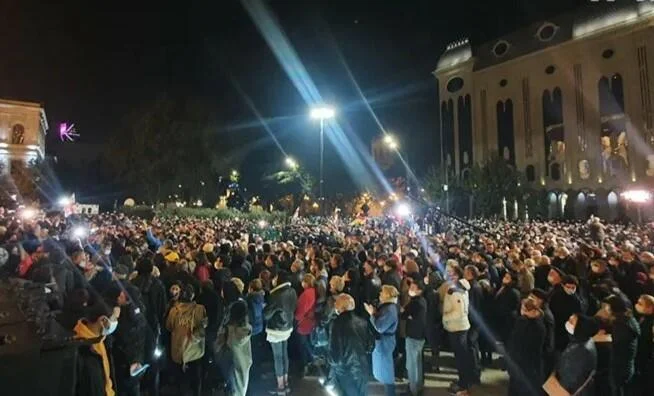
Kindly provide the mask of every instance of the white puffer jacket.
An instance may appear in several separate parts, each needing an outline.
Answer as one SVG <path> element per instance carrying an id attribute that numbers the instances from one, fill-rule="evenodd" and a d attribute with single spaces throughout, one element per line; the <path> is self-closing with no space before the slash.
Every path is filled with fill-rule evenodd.
<path id="1" fill-rule="evenodd" d="M 454 292 L 448 292 L 445 296 L 443 304 L 443 325 L 446 331 L 450 332 L 467 331 L 470 327 L 470 323 L 468 318 L 469 304 L 468 290 L 470 289 L 470 286 L 466 279 L 461 279 L 456 286 L 453 287 Z"/>

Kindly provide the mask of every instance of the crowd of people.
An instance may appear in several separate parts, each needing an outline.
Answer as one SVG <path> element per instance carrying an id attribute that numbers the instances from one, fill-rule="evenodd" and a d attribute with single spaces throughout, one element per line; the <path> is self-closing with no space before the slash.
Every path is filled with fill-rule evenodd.
<path id="1" fill-rule="evenodd" d="M 353 224 L 322 219 L 295 219 L 291 224 L 274 226 L 241 220 L 156 218 L 148 222 L 116 213 L 71 219 L 56 214 L 21 220 L 19 214 L 1 212 L 0 217 L 0 275 L 45 284 L 58 323 L 78 339 L 92 341 L 80 347 L 76 391 L 77 395 L 157 395 L 165 390 L 197 396 L 217 391 L 230 395 L 262 394 L 252 389 L 252 379 L 269 386 L 265 391 L 278 396 L 292 394 L 293 382 L 307 375 L 318 376 L 326 388 L 340 395 L 366 395 L 371 378 L 383 385 L 386 395 L 395 395 L 397 378 L 407 379 L 409 396 L 424 394 L 424 372 L 440 373 L 443 351 L 452 351 L 458 378 L 450 384 L 449 393 L 461 396 L 476 393 L 483 370 L 495 364 L 509 373 L 508 395 L 654 395 L 654 231 L 649 225 L 605 224 L 594 218 L 587 223 L 474 221 L 467 223 L 440 218 L 436 234 L 423 233 L 415 224 L 397 219 L 371 219 Z M 276 229 L 277 240 L 264 240 L 262 227 Z"/>

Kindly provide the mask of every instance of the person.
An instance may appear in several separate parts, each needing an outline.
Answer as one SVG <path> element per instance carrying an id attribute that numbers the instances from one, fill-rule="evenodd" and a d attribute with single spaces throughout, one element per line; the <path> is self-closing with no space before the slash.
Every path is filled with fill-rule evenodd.
<path id="1" fill-rule="evenodd" d="M 635 309 L 639 317 L 640 337 L 638 341 L 638 349 L 636 359 L 636 371 L 635 385 L 637 395 L 649 395 L 654 394 L 654 297 L 650 295 L 641 295 L 635 307 Z"/>
<path id="2" fill-rule="evenodd" d="M 275 375 L 277 380 L 277 389 L 271 393 L 281 396 L 291 392 L 288 379 L 288 341 L 293 330 L 293 320 L 297 302 L 297 297 L 295 291 L 291 286 L 290 278 L 287 272 L 283 270 L 278 270 L 276 275 L 273 279 L 273 288 L 270 292 L 268 304 L 264 307 L 263 314 L 266 324 L 267 341 L 270 343 L 273 353 Z"/>
<path id="3" fill-rule="evenodd" d="M 443 326 L 448 333 L 450 344 L 454 352 L 455 363 L 459 378 L 450 385 L 449 390 L 458 396 L 467 396 L 472 385 L 479 381 L 473 376 L 475 375 L 472 361 L 471 350 L 468 345 L 468 337 L 467 333 L 470 327 L 469 316 L 469 304 L 468 295 L 469 283 L 463 278 L 463 274 L 459 266 L 452 266 L 448 270 L 454 272 L 449 275 L 448 289 L 445 295 L 442 308 Z M 451 281 L 456 278 L 456 282 Z"/>
<path id="4" fill-rule="evenodd" d="M 105 338 L 117 329 L 120 311 L 115 309 L 112 314 L 106 305 L 100 303 L 90 308 L 84 318 L 80 319 L 75 326 L 73 331 L 75 340 L 83 340 L 88 342 L 79 348 L 79 358 L 77 359 L 76 372 L 77 379 L 75 393 L 76 395 L 95 396 L 115 396 L 116 393 L 112 379 L 110 358 L 105 345 Z"/>
<path id="5" fill-rule="evenodd" d="M 554 334 L 555 322 L 554 317 L 547 302 L 547 294 L 544 290 L 536 288 L 532 290 L 528 298 L 534 302 L 538 309 L 540 309 L 543 313 L 543 320 L 545 328 L 545 336 L 542 353 L 543 359 L 543 381 L 547 378 L 553 369 L 555 361 L 555 355 L 554 357 L 555 347 Z"/>
<path id="6" fill-rule="evenodd" d="M 612 346 L 613 350 L 611 362 L 611 368 L 613 383 L 614 381 L 617 396 L 621 396 L 629 394 L 635 372 L 635 359 L 636 359 L 638 339 L 640 335 L 640 329 L 638 324 L 632 313 L 630 302 L 616 295 L 611 295 L 605 300 L 609 315 L 612 322 Z"/>
<path id="7" fill-rule="evenodd" d="M 253 376 L 257 374 L 264 357 L 264 352 L 267 346 L 265 340 L 263 311 L 265 303 L 265 293 L 263 289 L 263 282 L 259 279 L 252 279 L 249 284 L 246 299 L 248 306 L 248 315 L 249 323 L 252 329 L 251 341 L 252 349 L 253 367 L 252 365 Z"/>
<path id="8" fill-rule="evenodd" d="M 611 331 L 611 327 L 609 318 L 602 315 L 596 315 L 595 318 L 597 320 L 599 328 L 597 333 L 593 338 L 597 352 L 597 363 L 593 383 L 595 396 L 613 396 L 615 393 L 615 387 L 611 373 L 612 340 Z"/>
<path id="9" fill-rule="evenodd" d="M 205 307 L 194 302 L 195 292 L 192 285 L 184 285 L 180 293 L 178 302 L 173 305 L 168 314 L 165 327 L 171 332 L 171 354 L 172 360 L 182 374 L 182 379 L 189 385 L 194 396 L 200 396 L 202 387 L 202 360 L 205 350 L 205 329 L 207 325 L 207 319 Z"/>
<path id="10" fill-rule="evenodd" d="M 409 383 L 410 395 L 416 396 L 422 393 L 424 386 L 423 359 L 422 353 L 425 341 L 425 335 L 427 304 L 423 296 L 425 286 L 422 281 L 415 281 L 410 284 L 408 293 L 410 297 L 410 301 L 402 310 L 402 317 L 407 321 L 406 326 L 406 367 Z"/>
<path id="11" fill-rule="evenodd" d="M 132 375 L 141 368 L 145 361 L 145 350 L 147 322 L 141 309 L 117 281 L 107 291 L 106 300 L 109 306 L 119 308 L 121 313 L 118 320 L 118 327 L 113 335 L 113 342 L 111 347 L 117 390 L 120 395 L 131 396 L 136 396 L 140 395 L 139 384 L 140 377 Z"/>
<path id="12" fill-rule="evenodd" d="M 245 396 L 248 390 L 249 376 L 250 369 L 252 365 L 252 353 L 250 340 L 252 332 L 252 328 L 247 322 L 247 304 L 242 300 L 238 303 L 233 304 L 230 310 L 226 333 L 227 337 L 226 342 L 226 346 L 231 350 L 232 364 L 232 372 L 229 378 L 229 382 L 227 395 L 234 396 Z"/>
<path id="13" fill-rule="evenodd" d="M 592 380 L 597 363 L 597 351 L 592 337 L 599 331 L 599 325 L 595 319 L 581 314 L 573 314 L 564 325 L 567 333 L 571 335 L 571 339 L 562 354 L 553 372 L 542 387 L 548 395 L 556 395 L 566 391 L 569 395 L 585 396 L 593 396 L 593 389 L 589 386 Z"/>
<path id="14" fill-rule="evenodd" d="M 303 375 L 307 376 L 310 366 L 313 361 L 313 354 L 310 337 L 312 332 L 316 325 L 315 310 L 316 300 L 315 277 L 310 274 L 305 274 L 302 280 L 302 285 L 303 291 L 298 300 L 295 312 L 296 330 L 299 338 L 303 367 Z"/>
<path id="15" fill-rule="evenodd" d="M 582 312 L 581 307 L 581 303 L 577 296 L 577 279 L 571 276 L 565 275 L 556 267 L 552 267 L 548 276 L 548 280 L 552 284 L 552 288 L 549 299 L 549 305 L 555 320 L 555 349 L 560 354 L 565 348 L 569 340 L 569 336 L 565 328 L 566 323 L 571 315 Z"/>
<path id="16" fill-rule="evenodd" d="M 375 330 L 378 334 L 372 356 L 373 375 L 375 379 L 384 385 L 386 396 L 395 396 L 395 380 L 393 354 L 396 344 L 395 334 L 397 330 L 399 321 L 397 302 L 398 304 L 399 291 L 394 286 L 388 285 L 383 285 L 381 289 L 379 299 L 380 305 L 377 309 L 373 306 L 366 303 L 365 308 L 370 316 L 370 322 Z"/>
<path id="17" fill-rule="evenodd" d="M 482 314 L 482 305 L 484 298 L 484 291 L 478 282 L 479 274 L 479 270 L 475 265 L 469 264 L 464 269 L 464 277 L 470 285 L 469 296 L 469 319 L 471 326 L 468 332 L 468 341 L 472 352 L 473 360 L 473 364 L 475 372 L 475 378 L 480 378 L 481 372 L 480 349 L 480 331 L 485 325 Z"/>
<path id="18" fill-rule="evenodd" d="M 495 297 L 496 329 L 499 340 L 503 343 L 507 342 L 513 328 L 514 322 L 518 315 L 520 308 L 520 294 L 516 287 L 516 275 L 508 270 L 502 278 L 502 284 Z"/>
<path id="19" fill-rule="evenodd" d="M 426 287 L 423 293 L 427 306 L 426 322 L 425 326 L 426 338 L 431 350 L 431 356 L 430 367 L 432 372 L 440 373 L 439 359 L 440 345 L 443 332 L 443 328 L 441 312 L 440 308 L 441 304 L 439 295 L 437 291 L 443 281 L 440 275 L 437 271 L 433 271 L 428 275 L 424 279 Z"/>
<path id="20" fill-rule="evenodd" d="M 389 285 L 395 287 L 399 291 L 401 287 L 401 278 L 398 272 L 398 262 L 394 259 L 389 259 L 384 262 L 383 267 L 383 271 L 380 276 L 381 284 L 384 285 Z"/>
<path id="21" fill-rule="evenodd" d="M 508 394 L 510 396 L 532 395 L 537 396 L 541 394 L 538 385 L 542 382 L 543 356 L 543 345 L 545 341 L 546 330 L 543 318 L 543 313 L 533 300 L 527 298 L 521 302 L 520 315 L 516 320 L 507 344 L 507 357 L 508 371 L 510 376 Z"/>
<path id="22" fill-rule="evenodd" d="M 330 368 L 328 384 L 333 384 L 338 390 L 342 396 L 368 396 L 367 382 L 369 373 L 369 354 L 374 346 L 374 338 L 366 322 L 354 313 L 355 307 L 355 302 L 353 297 L 347 294 L 340 294 L 335 301 L 337 316 L 331 323 L 329 348 L 328 357 Z"/>

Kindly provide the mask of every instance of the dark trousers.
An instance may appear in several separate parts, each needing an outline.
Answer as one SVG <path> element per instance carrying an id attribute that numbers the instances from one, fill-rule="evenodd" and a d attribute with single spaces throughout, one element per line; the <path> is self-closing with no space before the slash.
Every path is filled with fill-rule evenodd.
<path id="1" fill-rule="evenodd" d="M 435 367 L 439 367 L 439 357 L 442 340 L 443 334 L 443 328 L 439 325 L 432 327 L 427 327 L 426 335 L 427 341 L 430 347 L 431 351 L 431 366 Z"/>
<path id="2" fill-rule="evenodd" d="M 472 361 L 473 373 L 473 378 L 477 383 L 481 376 L 481 367 L 480 354 L 479 339 L 480 335 L 479 330 L 480 329 L 471 327 L 468 331 L 468 344 L 470 349 Z"/>
<path id="3" fill-rule="evenodd" d="M 455 364 L 459 377 L 458 384 L 461 388 L 468 389 L 475 383 L 473 370 L 471 349 L 468 344 L 468 331 L 449 332 L 448 334 L 450 342 L 450 345 L 454 353 L 455 359 Z"/>
<path id="4" fill-rule="evenodd" d="M 298 334 L 298 339 L 300 350 L 300 354 L 302 358 L 302 362 L 303 366 L 305 366 L 313 362 L 313 350 L 310 339 L 310 335 L 304 335 Z"/>
<path id="5" fill-rule="evenodd" d="M 265 360 L 266 362 L 266 356 L 269 349 L 267 346 L 265 330 L 258 334 L 251 337 L 251 342 L 252 360 L 253 362 L 251 370 L 251 378 L 258 378 L 258 375 L 262 372 L 261 368 Z"/>
<path id="6" fill-rule="evenodd" d="M 190 388 L 192 396 L 200 396 L 202 393 L 202 359 L 199 359 L 192 362 L 187 362 L 185 370 L 182 365 L 176 364 L 176 369 L 181 390 L 180 394 L 185 394 L 184 388 L 186 387 Z"/>
<path id="7" fill-rule="evenodd" d="M 335 377 L 335 382 L 340 391 L 339 395 L 346 396 L 367 396 L 368 394 L 367 378 L 361 378 L 360 376 L 346 375 L 339 375 Z"/>

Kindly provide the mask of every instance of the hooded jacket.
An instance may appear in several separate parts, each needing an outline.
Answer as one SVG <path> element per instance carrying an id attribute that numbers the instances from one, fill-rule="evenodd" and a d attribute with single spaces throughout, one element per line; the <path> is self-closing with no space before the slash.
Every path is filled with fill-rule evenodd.
<path id="1" fill-rule="evenodd" d="M 443 325 L 446 331 L 451 332 L 467 331 L 470 327 L 470 323 L 468 318 L 469 308 L 468 291 L 470 286 L 467 280 L 461 279 L 452 287 L 449 290 L 445 295 L 443 303 Z"/>

